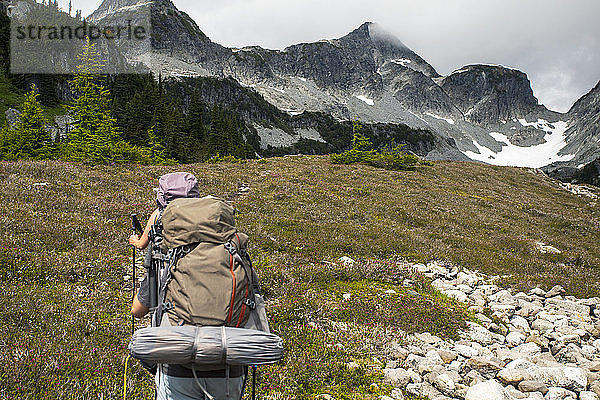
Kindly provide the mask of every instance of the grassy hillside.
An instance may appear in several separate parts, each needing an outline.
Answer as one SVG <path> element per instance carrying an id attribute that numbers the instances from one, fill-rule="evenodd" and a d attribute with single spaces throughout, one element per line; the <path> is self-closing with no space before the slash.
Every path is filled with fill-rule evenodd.
<path id="1" fill-rule="evenodd" d="M 561 283 L 570 295 L 600 296 L 599 207 L 586 198 L 576 197 L 545 177 L 527 169 L 495 167 L 472 163 L 440 162 L 413 172 L 392 172 L 364 166 L 332 165 L 327 157 L 300 156 L 251 161 L 241 164 L 199 164 L 173 167 L 111 166 L 89 167 L 61 162 L 21 162 L 0 164 L 0 303 L 0 399 L 73 399 L 116 398 L 122 395 L 123 364 L 130 332 L 129 304 L 130 300 L 131 248 L 125 244 L 130 232 L 129 213 L 135 212 L 145 219 L 155 207 L 154 188 L 160 175 L 180 169 L 194 173 L 199 178 L 201 192 L 228 198 L 242 182 L 250 186 L 249 193 L 236 198 L 238 226 L 252 237 L 250 250 L 266 293 L 273 330 L 286 339 L 287 355 L 281 364 L 260 370 L 261 393 L 281 398 L 311 399 L 321 392 L 345 399 L 372 399 L 390 391 L 381 382 L 381 362 L 385 362 L 386 342 L 402 339 L 401 331 L 427 331 L 452 338 L 467 319 L 473 318 L 462 306 L 433 290 L 427 280 L 404 265 L 402 260 L 426 262 L 436 260 L 503 276 L 503 283 L 525 290 L 538 285 L 546 289 Z M 152 392 L 152 379 L 137 365 L 130 369 L 128 398 L 148 399 Z M 537 240 L 562 250 L 562 254 L 540 254 L 534 246 Z M 341 256 L 350 256 L 358 262 L 349 268 L 336 261 Z M 414 281 L 414 289 L 407 290 L 402 283 L 407 278 Z M 360 367 L 351 369 L 345 365 L 354 360 Z"/>

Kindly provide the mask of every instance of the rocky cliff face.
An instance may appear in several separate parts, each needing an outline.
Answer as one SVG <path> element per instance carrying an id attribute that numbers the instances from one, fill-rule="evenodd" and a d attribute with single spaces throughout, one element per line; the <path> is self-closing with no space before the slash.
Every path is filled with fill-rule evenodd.
<path id="1" fill-rule="evenodd" d="M 272 67 L 275 73 L 286 76 L 295 76 L 309 78 L 322 87 L 330 87 L 343 90 L 367 89 L 371 91 L 381 90 L 383 86 L 382 77 L 378 71 L 381 66 L 387 62 L 394 61 L 414 64 L 414 68 L 429 76 L 435 77 L 439 76 L 432 67 L 398 40 L 390 36 L 373 23 L 365 23 L 358 28 L 342 38 L 334 40 L 325 40 L 314 43 L 306 43 L 288 47 L 282 52 L 272 52 L 268 62 Z"/>
<path id="2" fill-rule="evenodd" d="M 295 116 L 282 111 L 267 101 L 255 91 L 241 85 L 234 78 L 180 77 L 176 79 L 168 79 L 163 83 L 164 90 L 175 95 L 186 110 L 193 96 L 201 99 L 210 107 L 217 105 L 224 107 L 237 113 L 246 123 L 247 128 L 246 141 L 257 149 L 261 148 L 263 155 L 280 155 L 300 152 L 308 154 L 318 154 L 342 151 L 349 146 L 352 136 L 352 122 L 335 120 L 330 114 L 315 112 L 304 112 Z M 374 123 L 363 125 L 363 132 L 372 139 L 375 146 L 383 146 L 393 143 L 406 145 L 405 149 L 424 157 L 433 151 L 455 157 L 461 157 L 452 139 L 442 140 L 437 136 L 428 131 L 411 129 L 407 125 Z"/>
<path id="3" fill-rule="evenodd" d="M 499 66 L 470 65 L 454 72 L 441 80 L 440 86 L 450 98 L 453 103 L 463 114 L 468 121 L 479 124 L 494 124 L 502 120 L 506 121 L 525 117 L 535 111 L 545 111 L 544 106 L 539 106 L 537 100 L 534 96 L 529 79 L 523 72 Z"/>
<path id="4" fill-rule="evenodd" d="M 565 134 L 568 118 L 576 119 L 576 112 L 567 115 L 549 111 L 534 98 L 529 80 L 523 72 L 499 66 L 479 65 L 466 66 L 442 78 L 434 68 L 400 41 L 373 23 L 365 23 L 342 38 L 294 45 L 281 51 L 264 49 L 256 46 L 229 49 L 212 42 L 186 14 L 176 9 L 170 0 L 153 0 L 152 5 L 153 39 L 151 50 L 133 57 L 164 76 L 194 76 L 232 78 L 241 85 L 255 91 L 278 110 L 293 116 L 306 112 L 325 113 L 338 120 L 348 120 L 356 116 L 368 123 L 403 124 L 432 131 L 440 143 L 451 144 L 452 149 L 433 149 L 428 153 L 430 158 L 474 159 L 495 164 L 540 167 L 555 162 L 571 162 L 588 144 L 566 146 L 566 136 L 575 137 L 584 127 L 572 125 Z M 146 0 L 106 0 L 92 16 L 98 20 L 115 17 L 117 10 L 141 4 Z"/>
<path id="5" fill-rule="evenodd" d="M 577 161 L 581 164 L 589 163 L 600 156 L 600 81 L 591 91 L 576 102 L 569 112 L 570 122 L 567 131 L 567 145 L 563 151 L 578 154 Z"/>
<path id="6" fill-rule="evenodd" d="M 569 162 L 555 163 L 548 166 L 544 169 L 553 177 L 568 182 L 600 184 L 600 81 L 594 88 L 575 103 L 568 113 L 569 123 L 566 132 L 566 146 L 560 151 L 573 154 L 576 156 Z"/>
<path id="7" fill-rule="evenodd" d="M 222 76 L 222 61 L 232 54 L 230 50 L 213 42 L 202 32 L 194 21 L 184 12 L 177 9 L 170 0 L 104 0 L 102 4 L 88 17 L 89 21 L 104 26 L 127 26 L 129 19 L 134 24 L 151 25 L 152 36 L 148 46 L 139 46 L 127 48 L 127 43 L 120 43 L 127 58 L 133 64 L 140 62 L 145 65 L 158 76 L 159 74 L 181 76 Z"/>
<path id="8" fill-rule="evenodd" d="M 223 60 L 231 54 L 230 50 L 213 42 L 201 31 L 197 25 L 186 13 L 179 10 L 168 0 L 154 0 L 152 4 L 151 12 L 153 36 L 152 49 L 182 60 L 204 65 L 212 73 L 221 68 L 220 64 L 213 65 L 213 62 Z"/>

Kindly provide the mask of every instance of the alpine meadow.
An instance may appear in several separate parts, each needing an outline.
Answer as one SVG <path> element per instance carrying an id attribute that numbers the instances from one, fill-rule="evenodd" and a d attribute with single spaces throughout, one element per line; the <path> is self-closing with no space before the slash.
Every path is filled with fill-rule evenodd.
<path id="1" fill-rule="evenodd" d="M 2 397 L 11 399 L 112 398 L 122 395 L 124 359 L 129 338 L 129 306 L 131 295 L 131 252 L 125 244 L 130 230 L 129 213 L 134 212 L 145 218 L 155 206 L 150 195 L 159 175 L 182 168 L 198 176 L 201 193 L 234 199 L 239 228 L 251 236 L 249 250 L 265 293 L 272 330 L 284 338 L 287 352 L 283 362 L 259 370 L 259 393 L 265 397 L 309 399 L 325 393 L 335 398 L 379 398 L 393 389 L 383 378 L 385 365 L 398 357 L 392 349 L 415 332 L 428 332 L 446 340 L 458 340 L 468 321 L 479 321 L 468 305 L 443 294 L 410 262 L 427 263 L 437 260 L 445 265 L 480 271 L 499 278 L 494 283 L 526 292 L 537 286 L 547 291 L 558 283 L 578 298 L 599 295 L 597 245 L 600 210 L 592 199 L 570 193 L 534 170 L 454 162 L 439 162 L 410 171 L 390 171 L 362 165 L 335 165 L 323 156 L 298 156 L 231 163 L 201 164 L 168 167 L 126 166 L 92 166 L 54 161 L 19 161 L 2 163 L 2 224 L 5 234 L 1 256 L 2 298 Z M 128 398 L 148 398 L 152 394 L 153 379 L 137 364 L 128 373 Z M 538 241 L 560 248 L 561 254 L 543 253 L 535 246 Z M 483 313 L 507 326 L 488 308 Z M 339 261 L 342 256 L 354 259 L 354 263 Z"/>

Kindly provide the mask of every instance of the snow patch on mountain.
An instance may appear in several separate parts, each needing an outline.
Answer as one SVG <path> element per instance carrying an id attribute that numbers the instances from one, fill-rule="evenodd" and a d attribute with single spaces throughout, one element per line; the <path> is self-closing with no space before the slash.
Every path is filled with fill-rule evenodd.
<path id="1" fill-rule="evenodd" d="M 401 65 L 405 67 L 408 67 L 408 63 L 409 65 L 412 61 L 408 59 L 404 58 L 400 58 L 402 59 L 395 59 L 391 60 L 391 62 L 396 64 Z"/>
<path id="2" fill-rule="evenodd" d="M 451 73 L 451 75 L 456 74 L 465 73 L 463 72 L 468 72 L 469 70 L 469 68 L 461 68 L 463 69 L 456 70 Z"/>
<path id="3" fill-rule="evenodd" d="M 413 112 L 409 110 L 407 110 L 409 113 L 418 119 L 423 122 L 428 126 L 429 126 L 429 123 L 419 116 Z"/>
<path id="4" fill-rule="evenodd" d="M 451 118 L 447 118 L 439 116 L 429 112 L 424 113 L 429 116 L 437 119 L 446 121 L 448 124 L 455 125 L 455 121 Z"/>
<path id="5" fill-rule="evenodd" d="M 372 99 L 370 99 L 363 95 L 355 95 L 356 98 L 366 103 L 367 105 L 374 106 L 375 103 L 374 102 Z"/>
<path id="6" fill-rule="evenodd" d="M 469 72 L 471 71 L 472 67 L 477 67 L 481 66 L 499 68 L 517 71 L 519 71 L 518 69 L 513 67 L 507 66 L 500 64 L 482 63 L 479 63 L 467 66 L 466 66 L 460 69 L 453 71 L 450 75 L 458 74 L 462 73 Z"/>
<path id="7" fill-rule="evenodd" d="M 535 122 L 529 122 L 522 118 L 520 118 L 515 121 L 518 121 L 522 126 L 527 127 L 533 127 L 537 129 L 543 130 L 547 132 L 552 132 L 555 128 L 552 124 L 545 120 L 540 118 Z"/>
<path id="8" fill-rule="evenodd" d="M 544 137 L 545 143 L 528 147 L 523 147 L 512 144 L 509 139 L 505 134 L 497 132 L 491 132 L 490 134 L 494 139 L 502 144 L 502 150 L 497 153 L 475 141 L 473 142 L 479 151 L 479 153 L 465 150 L 464 154 L 475 160 L 486 162 L 495 165 L 540 168 L 556 161 L 569 161 L 573 159 L 575 155 L 559 155 L 560 151 L 566 146 L 566 137 L 565 132 L 567 128 L 567 122 L 561 121 L 551 124 L 547 121 L 541 119 L 534 123 L 529 123 L 523 119 L 518 121 L 525 126 L 534 126 L 547 132 Z"/>
<path id="9" fill-rule="evenodd" d="M 302 110 L 286 109 L 282 109 L 280 110 L 284 111 L 293 116 L 299 115 L 303 113 L 304 111 Z"/>

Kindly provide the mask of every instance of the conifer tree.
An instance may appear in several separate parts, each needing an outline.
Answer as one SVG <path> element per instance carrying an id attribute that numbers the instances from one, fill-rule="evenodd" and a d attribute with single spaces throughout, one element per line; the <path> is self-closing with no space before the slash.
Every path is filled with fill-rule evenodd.
<path id="1" fill-rule="evenodd" d="M 196 92 L 191 96 L 189 110 L 187 117 L 186 129 L 187 139 L 189 143 L 189 156 L 192 162 L 201 161 L 205 152 L 206 130 L 204 125 L 205 111 L 205 107 Z"/>
<path id="2" fill-rule="evenodd" d="M 158 86 L 151 75 L 146 76 L 134 75 L 121 75 L 115 77 L 115 80 L 111 88 L 111 92 L 114 98 L 113 103 L 113 111 L 116 118 L 121 129 L 121 137 L 128 142 L 134 145 L 143 146 L 147 146 L 149 142 L 148 131 L 152 125 L 158 101 Z"/>
<path id="3" fill-rule="evenodd" d="M 99 82 L 98 72 L 101 67 L 99 56 L 94 44 L 90 44 L 89 37 L 79 58 L 80 64 L 77 69 L 78 71 L 71 82 L 71 88 L 75 96 L 74 103 L 67 107 L 75 121 L 72 126 L 70 137 L 65 149 L 66 155 L 71 160 L 95 163 L 100 163 L 113 160 L 115 157 L 113 145 L 120 139 L 116 126 L 116 120 L 111 116 L 109 91 Z"/>
<path id="4" fill-rule="evenodd" d="M 194 93 L 190 100 L 190 104 L 188 116 L 188 131 L 193 139 L 200 142 L 204 141 L 204 137 L 206 133 L 203 121 L 204 117 L 204 105 L 197 94 L 198 93 Z"/>
<path id="5" fill-rule="evenodd" d="M 0 70 L 1 68 L 0 74 L 4 75 L 9 70 L 10 58 L 10 19 L 5 13 L 0 11 Z"/>
<path id="6" fill-rule="evenodd" d="M 11 139 L 9 146 L 11 152 L 17 159 L 24 158 L 47 158 L 51 139 L 49 134 L 46 129 L 47 120 L 43 113 L 43 110 L 38 100 L 37 88 L 33 84 L 31 90 L 25 95 L 25 99 L 23 105 L 23 110 L 9 136 Z"/>
<path id="7" fill-rule="evenodd" d="M 160 140 L 156 134 L 153 126 L 152 125 L 148 131 L 149 143 L 148 147 L 150 152 L 149 157 L 152 163 L 157 164 L 165 164 L 174 162 L 168 156 L 166 151 Z"/>
<path id="8" fill-rule="evenodd" d="M 353 138 L 352 139 L 352 148 L 356 150 L 363 151 L 368 151 L 372 149 L 372 144 L 370 141 L 361 131 L 363 128 L 358 119 L 354 118 L 352 121 Z"/>
<path id="9" fill-rule="evenodd" d="M 227 150 L 223 144 L 223 134 L 226 127 L 225 116 L 223 108 L 217 105 L 214 105 L 211 110 L 210 115 L 211 122 L 206 141 L 206 157 L 208 158 L 218 153 L 222 155 L 228 154 Z"/>
<path id="10" fill-rule="evenodd" d="M 224 156 L 230 155 L 242 159 L 254 156 L 254 151 L 251 146 L 245 142 L 242 134 L 243 124 L 238 118 L 235 113 L 226 110 L 220 106 L 216 105 L 212 107 L 210 114 L 211 123 L 210 128 L 206 134 L 206 159 L 218 154 Z"/>
<path id="11" fill-rule="evenodd" d="M 159 81 L 159 91 L 153 117 L 152 123 L 157 137 L 161 138 L 169 157 L 175 158 L 182 163 L 188 163 L 196 160 L 190 159 L 189 152 L 189 145 L 185 128 L 185 122 L 178 99 L 169 99 L 165 94 Z"/>

